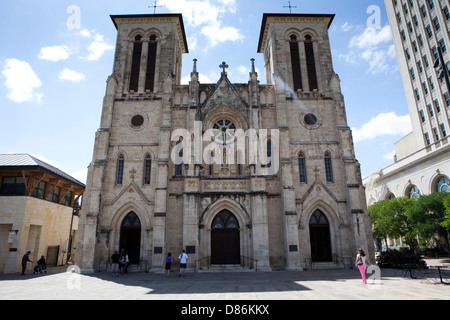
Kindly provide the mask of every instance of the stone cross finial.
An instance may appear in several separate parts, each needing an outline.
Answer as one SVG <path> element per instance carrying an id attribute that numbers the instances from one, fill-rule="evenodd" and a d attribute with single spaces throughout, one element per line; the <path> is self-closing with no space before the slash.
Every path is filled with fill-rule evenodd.
<path id="1" fill-rule="evenodd" d="M 223 69 L 223 72 L 221 73 L 226 74 L 225 69 L 227 69 L 229 66 L 225 63 L 227 62 L 222 62 L 222 63 L 219 67 Z"/>

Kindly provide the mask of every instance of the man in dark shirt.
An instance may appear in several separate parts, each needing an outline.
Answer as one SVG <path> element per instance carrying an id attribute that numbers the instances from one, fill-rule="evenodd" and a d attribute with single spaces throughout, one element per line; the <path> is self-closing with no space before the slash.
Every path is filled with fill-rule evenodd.
<path id="1" fill-rule="evenodd" d="M 119 270 L 120 256 L 116 250 L 115 253 L 111 256 L 112 264 L 112 274 L 113 278 L 115 275 L 117 278 Z"/>
<path id="2" fill-rule="evenodd" d="M 33 262 L 29 259 L 29 255 L 32 253 L 30 251 L 26 251 L 28 252 L 23 256 L 22 261 L 22 271 L 21 275 L 25 275 L 25 271 L 27 264 L 27 262 Z"/>

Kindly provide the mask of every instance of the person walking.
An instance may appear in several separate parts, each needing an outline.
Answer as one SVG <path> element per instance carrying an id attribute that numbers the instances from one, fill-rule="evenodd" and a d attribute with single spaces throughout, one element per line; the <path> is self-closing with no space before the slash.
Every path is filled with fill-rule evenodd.
<path id="1" fill-rule="evenodd" d="M 363 283 L 367 284 L 367 282 L 365 274 L 367 266 L 367 264 L 368 262 L 371 266 L 372 264 L 367 256 L 366 258 L 365 252 L 360 248 L 359 248 L 355 263 L 355 266 L 358 267 L 359 271 L 360 271 Z"/>
<path id="2" fill-rule="evenodd" d="M 172 257 L 170 252 L 169 252 L 165 260 L 166 260 L 165 268 L 166 272 L 166 276 L 168 277 L 170 276 L 171 268 Z"/>
<path id="3" fill-rule="evenodd" d="M 30 251 L 26 251 L 28 252 L 23 256 L 22 261 L 22 271 L 21 275 L 25 275 L 25 271 L 27 264 L 27 262 L 33 262 L 29 259 L 29 255 L 32 253 Z"/>
<path id="4" fill-rule="evenodd" d="M 187 275 L 186 274 L 186 268 L 187 264 L 188 256 L 185 252 L 185 250 L 182 250 L 182 252 L 179 256 L 180 262 L 180 272 L 179 277 Z"/>

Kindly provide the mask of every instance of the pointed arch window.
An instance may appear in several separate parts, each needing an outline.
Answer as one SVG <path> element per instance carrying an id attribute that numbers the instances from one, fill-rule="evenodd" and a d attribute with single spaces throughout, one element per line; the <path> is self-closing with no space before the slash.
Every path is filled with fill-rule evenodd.
<path id="1" fill-rule="evenodd" d="M 303 89 L 302 84 L 301 70 L 300 61 L 299 48 L 297 38 L 295 35 L 291 35 L 290 38 L 290 44 L 291 62 L 292 66 L 293 82 L 293 88 L 295 92 L 299 89 Z"/>
<path id="2" fill-rule="evenodd" d="M 299 177 L 300 183 L 305 183 L 307 182 L 306 177 L 306 172 L 305 157 L 303 153 L 299 153 L 298 158 L 299 173 Z"/>
<path id="3" fill-rule="evenodd" d="M 183 146 L 181 138 L 176 144 L 176 150 L 177 154 L 175 168 L 175 176 L 181 176 L 182 174 L 182 166 L 183 150 Z"/>
<path id="4" fill-rule="evenodd" d="M 227 210 L 224 210 L 216 216 L 213 221 L 211 227 L 213 229 L 237 229 L 239 228 L 239 224 L 237 219 L 232 213 Z"/>
<path id="5" fill-rule="evenodd" d="M 325 170 L 326 176 L 326 180 L 327 182 L 332 183 L 333 181 L 333 172 L 332 167 L 331 154 L 328 152 L 326 152 L 324 156 Z"/>
<path id="6" fill-rule="evenodd" d="M 271 139 L 268 139 L 267 142 L 267 167 L 269 168 L 269 172 L 272 173 L 272 143 Z"/>
<path id="7" fill-rule="evenodd" d="M 137 92 L 138 91 L 139 81 L 139 76 L 141 63 L 142 47 L 142 36 L 138 35 L 135 38 L 134 43 L 132 59 L 130 78 L 129 90 Z"/>
<path id="8" fill-rule="evenodd" d="M 123 183 L 124 162 L 124 157 L 121 153 L 121 156 L 120 154 L 117 161 L 116 178 L 116 185 L 122 185 Z"/>
<path id="9" fill-rule="evenodd" d="M 144 185 L 150 185 L 151 179 L 151 165 L 152 161 L 151 160 L 151 156 L 147 154 L 145 157 L 144 162 Z"/>
<path id="10" fill-rule="evenodd" d="M 309 84 L 309 88 L 311 92 L 312 91 L 319 88 L 318 87 L 316 69 L 313 45 L 312 38 L 310 35 L 306 35 L 305 38 L 305 44 L 304 42 L 305 47 L 306 61 Z"/>
<path id="11" fill-rule="evenodd" d="M 157 43 L 157 38 L 155 35 L 151 35 L 153 36 L 150 36 L 150 40 L 148 50 L 148 59 L 147 64 L 146 77 L 145 90 L 149 90 L 153 92 L 154 90 L 155 75 L 156 65 Z"/>

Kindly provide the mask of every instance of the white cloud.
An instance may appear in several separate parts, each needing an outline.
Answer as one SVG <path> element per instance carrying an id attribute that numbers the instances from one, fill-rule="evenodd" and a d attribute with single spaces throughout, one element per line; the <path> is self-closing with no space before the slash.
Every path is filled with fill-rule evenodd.
<path id="1" fill-rule="evenodd" d="M 103 55 L 106 51 L 114 50 L 114 46 L 107 43 L 104 39 L 103 35 L 99 34 L 95 30 L 91 30 L 83 29 L 78 33 L 83 37 L 88 38 L 92 40 L 87 48 L 88 54 L 84 59 L 91 61 L 98 61 Z"/>
<path id="2" fill-rule="evenodd" d="M 341 30 L 344 32 L 347 32 L 353 29 L 353 27 L 350 23 L 346 22 L 341 26 Z"/>
<path id="3" fill-rule="evenodd" d="M 44 93 L 35 92 L 35 90 L 41 87 L 42 83 L 32 68 L 29 63 L 15 59 L 7 59 L 5 62 L 5 66 L 2 73 L 6 79 L 4 82 L 8 90 L 7 98 L 17 103 L 28 102 L 36 102 L 40 103 Z"/>
<path id="4" fill-rule="evenodd" d="M 390 27 L 391 26 L 387 25 L 382 28 L 378 30 L 374 28 L 366 28 L 362 34 L 358 34 L 353 37 L 350 41 L 350 47 L 356 47 L 362 49 L 371 48 L 376 47 L 384 43 L 392 42 L 392 37 Z"/>
<path id="5" fill-rule="evenodd" d="M 376 137 L 383 135 L 405 135 L 411 132 L 412 130 L 409 114 L 402 116 L 398 116 L 393 112 L 388 113 L 381 113 L 364 125 L 360 128 L 352 128 L 353 137 L 355 142 L 359 142 L 373 139 Z"/>
<path id="6" fill-rule="evenodd" d="M 212 81 L 207 75 L 200 73 L 199 74 L 199 82 L 202 83 L 213 83 L 216 81 Z M 191 77 L 189 74 L 181 79 L 181 84 L 187 85 L 191 81 Z"/>
<path id="7" fill-rule="evenodd" d="M 390 26 L 387 25 L 380 29 L 370 28 L 365 28 L 362 32 L 357 34 L 352 37 L 349 43 L 349 52 L 345 54 L 340 54 L 339 57 L 345 59 L 347 63 L 355 64 L 359 64 L 362 62 L 368 64 L 367 72 L 375 74 L 382 72 L 391 72 L 397 68 L 397 63 L 391 63 L 395 61 L 396 55 L 391 33 Z M 346 26 L 346 22 L 342 27 Z"/>
<path id="8" fill-rule="evenodd" d="M 85 76 L 83 74 L 67 68 L 64 68 L 59 75 L 59 79 L 74 82 L 79 82 L 85 80 Z"/>
<path id="9" fill-rule="evenodd" d="M 230 41 L 234 42 L 243 39 L 244 37 L 241 32 L 237 29 L 233 27 L 222 27 L 219 21 L 218 23 L 211 24 L 202 28 L 201 33 L 205 35 L 209 40 L 211 48 L 215 46 L 221 42 Z"/>
<path id="10" fill-rule="evenodd" d="M 163 5 L 171 11 L 174 12 L 180 12 L 182 13 L 187 25 L 194 28 L 200 28 L 196 31 L 208 38 L 209 43 L 205 48 L 213 47 L 222 42 L 231 41 L 237 41 L 243 39 L 244 37 L 241 31 L 235 27 L 225 26 L 221 19 L 221 15 L 228 13 L 236 13 L 236 0 L 218 0 L 214 1 L 194 0 L 160 0 L 158 3 Z M 195 31 L 193 36 L 196 36 Z"/>
<path id="11" fill-rule="evenodd" d="M 40 53 L 38 57 L 41 59 L 55 62 L 68 59 L 70 55 L 69 49 L 65 46 L 50 46 L 52 47 L 47 47 L 41 48 Z"/>

